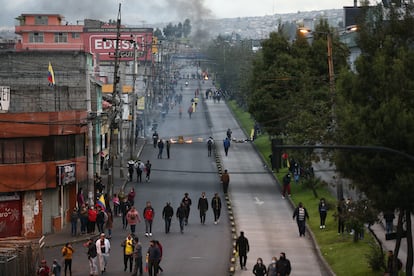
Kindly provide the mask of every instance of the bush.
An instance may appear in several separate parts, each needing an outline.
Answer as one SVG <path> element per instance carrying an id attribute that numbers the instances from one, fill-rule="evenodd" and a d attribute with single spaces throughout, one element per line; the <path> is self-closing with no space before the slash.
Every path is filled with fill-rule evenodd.
<path id="1" fill-rule="evenodd" d="M 365 255 L 367 259 L 368 265 L 373 271 L 378 271 L 383 270 L 385 269 L 385 265 L 384 261 L 385 255 L 381 248 L 375 241 L 371 241 L 369 245 L 370 247 L 369 253 Z"/>

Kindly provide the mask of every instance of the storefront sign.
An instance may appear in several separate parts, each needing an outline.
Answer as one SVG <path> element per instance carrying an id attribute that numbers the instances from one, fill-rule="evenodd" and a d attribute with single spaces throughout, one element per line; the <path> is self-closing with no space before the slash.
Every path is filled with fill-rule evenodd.
<path id="1" fill-rule="evenodd" d="M 76 183 L 76 165 L 73 163 L 69 164 L 68 164 L 57 166 L 57 183 L 59 186 L 72 184 Z"/>

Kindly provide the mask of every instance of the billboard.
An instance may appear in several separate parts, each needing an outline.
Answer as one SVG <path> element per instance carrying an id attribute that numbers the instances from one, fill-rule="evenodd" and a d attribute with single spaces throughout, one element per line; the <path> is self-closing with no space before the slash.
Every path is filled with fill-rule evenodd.
<path id="1" fill-rule="evenodd" d="M 0 86 L 0 113 L 5 113 L 9 110 L 10 102 L 10 87 L 8 86 Z"/>
<path id="2" fill-rule="evenodd" d="M 118 42 L 118 55 L 119 61 L 134 61 L 134 46 L 137 50 L 137 61 L 152 61 L 152 48 L 153 28 L 120 28 L 120 36 Z M 98 61 L 114 61 L 117 44 L 117 28 L 85 28 L 83 32 L 86 49 L 86 51 L 94 55 L 95 59 Z"/>

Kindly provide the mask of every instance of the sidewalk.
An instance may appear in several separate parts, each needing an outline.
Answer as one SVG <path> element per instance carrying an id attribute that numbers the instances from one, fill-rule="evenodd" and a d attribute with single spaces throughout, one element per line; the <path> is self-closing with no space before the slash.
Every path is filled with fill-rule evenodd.
<path id="1" fill-rule="evenodd" d="M 45 248 L 58 247 L 62 246 L 68 242 L 73 243 L 85 242 L 91 237 L 98 237 L 98 234 L 94 235 L 87 234 L 83 235 L 78 234 L 76 237 L 71 236 L 71 224 L 67 222 L 63 229 L 58 233 L 56 233 L 45 235 Z M 120 188 L 123 187 L 125 180 L 120 178 L 120 170 L 115 170 L 114 181 L 114 191 L 119 191 Z M 136 156 L 139 156 L 146 142 L 145 138 L 141 137 L 137 140 L 136 152 Z M 115 159 L 115 165 L 118 169 L 121 166 L 120 159 Z M 107 183 L 107 175 L 102 175 L 102 179 L 103 183 Z M 81 224 L 78 221 L 78 230 Z M 123 152 L 126 152 L 125 148 Z M 125 169 L 126 170 L 125 163 L 124 165 Z"/>
<path id="2" fill-rule="evenodd" d="M 360 192 L 356 190 L 351 187 L 351 182 L 346 179 L 339 179 L 335 171 L 335 167 L 330 165 L 328 162 L 322 162 L 314 163 L 313 165 L 316 177 L 320 178 L 324 181 L 330 184 L 327 186 L 331 188 L 331 194 L 336 195 L 338 185 L 342 185 L 343 189 L 343 197 L 346 198 L 350 197 L 356 201 L 360 196 Z M 394 252 L 396 240 L 386 240 L 385 237 L 386 232 L 385 227 L 383 220 L 380 222 L 376 223 L 370 227 L 373 232 L 377 238 L 381 241 L 384 251 L 393 250 Z M 398 256 L 403 263 L 403 270 L 405 265 L 407 257 L 407 242 L 404 237 L 401 241 L 401 245 L 399 251 Z M 394 228 L 396 228 L 397 214 L 394 223 Z M 412 217 L 412 227 L 414 227 L 414 221 Z"/>
<path id="3" fill-rule="evenodd" d="M 289 199 L 282 199 L 279 186 L 273 175 L 268 169 L 253 145 L 249 142 L 241 143 L 232 142 L 228 156 L 225 156 L 222 142 L 229 127 L 232 131 L 232 138 L 244 141 L 247 137 L 234 118 L 230 110 L 224 102 L 216 103 L 211 100 L 205 100 L 211 124 L 211 130 L 223 169 L 227 169 L 230 175 L 229 198 L 231 209 L 235 224 L 234 239 L 238 236 L 240 231 L 244 231 L 245 235 L 249 240 L 250 248 L 247 261 L 247 271 L 240 269 L 239 260 L 235 259 L 235 275 L 251 275 L 251 271 L 258 257 L 261 257 L 266 265 L 270 263 L 272 256 L 279 257 L 280 252 L 285 252 L 292 265 L 292 275 L 304 275 L 308 276 L 317 275 L 334 275 L 322 257 L 318 248 L 309 232 L 305 237 L 299 237 L 297 225 L 292 218 L 293 208 Z M 203 90 L 209 88 L 204 85 Z"/>

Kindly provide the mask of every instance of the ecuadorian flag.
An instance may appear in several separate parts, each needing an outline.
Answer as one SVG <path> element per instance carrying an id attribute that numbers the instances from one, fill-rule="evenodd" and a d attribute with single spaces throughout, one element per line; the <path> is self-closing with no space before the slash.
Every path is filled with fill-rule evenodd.
<path id="1" fill-rule="evenodd" d="M 102 195 L 101 195 L 98 200 L 97 205 L 99 206 L 104 210 L 106 209 L 104 196 Z"/>
<path id="2" fill-rule="evenodd" d="M 50 86 L 55 86 L 56 82 L 55 84 L 55 78 L 53 69 L 51 64 L 49 61 L 48 70 L 48 81 Z"/>

